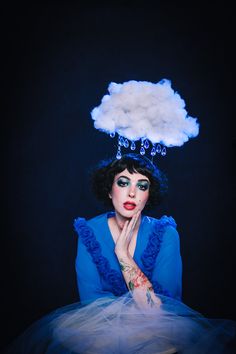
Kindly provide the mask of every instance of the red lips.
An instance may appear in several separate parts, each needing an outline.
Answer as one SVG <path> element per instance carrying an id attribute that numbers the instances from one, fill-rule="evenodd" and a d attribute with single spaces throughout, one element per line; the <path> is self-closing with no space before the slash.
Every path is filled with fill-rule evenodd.
<path id="1" fill-rule="evenodd" d="M 136 205 L 134 202 L 126 202 L 123 204 L 125 209 L 127 210 L 131 210 L 135 209 Z"/>

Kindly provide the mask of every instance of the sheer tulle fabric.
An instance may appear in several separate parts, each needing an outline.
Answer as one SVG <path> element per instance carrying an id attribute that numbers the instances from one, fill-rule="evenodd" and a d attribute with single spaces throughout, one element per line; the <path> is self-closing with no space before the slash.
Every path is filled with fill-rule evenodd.
<path id="1" fill-rule="evenodd" d="M 7 354 L 40 354 L 44 353 L 51 354 L 129 354 L 170 354 L 175 353 L 192 354 L 227 353 L 226 344 L 233 339 L 236 333 L 236 325 L 234 321 L 226 320 L 208 320 L 198 313 L 180 302 L 161 295 L 162 307 L 153 307 L 147 310 L 138 308 L 130 294 L 117 298 L 105 298 L 99 299 L 88 305 L 82 306 L 77 303 L 61 308 L 57 310 L 35 323 L 8 348 Z"/>

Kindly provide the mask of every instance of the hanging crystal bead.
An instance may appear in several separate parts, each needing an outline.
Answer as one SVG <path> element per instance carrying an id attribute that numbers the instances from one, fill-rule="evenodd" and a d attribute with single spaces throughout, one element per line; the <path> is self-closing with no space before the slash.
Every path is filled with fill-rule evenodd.
<path id="1" fill-rule="evenodd" d="M 128 148 L 129 147 L 129 143 L 128 139 L 125 139 L 124 142 L 124 144 L 123 144 L 125 148 Z"/>
<path id="2" fill-rule="evenodd" d="M 136 145 L 134 141 L 132 141 L 131 146 L 130 145 L 131 150 L 135 150 L 136 149 Z"/>
<path id="3" fill-rule="evenodd" d="M 149 148 L 149 142 L 147 138 L 144 143 L 144 148 L 147 149 Z"/>
<path id="4" fill-rule="evenodd" d="M 163 147 L 162 152 L 161 150 L 161 155 L 164 156 L 165 156 L 167 152 L 166 151 L 166 147 Z"/>
<path id="5" fill-rule="evenodd" d="M 113 138 L 115 137 L 115 132 L 111 132 L 113 133 L 110 133 L 110 137 Z"/>
<path id="6" fill-rule="evenodd" d="M 122 155 L 121 157 L 121 149 L 119 145 L 118 148 L 116 156 L 117 159 L 121 159 Z"/>
<path id="7" fill-rule="evenodd" d="M 123 146 L 124 144 L 124 139 L 121 135 L 119 142 L 120 146 Z"/>
<path id="8" fill-rule="evenodd" d="M 151 156 L 155 156 L 156 154 L 156 148 L 154 146 L 151 151 Z"/>
<path id="9" fill-rule="evenodd" d="M 159 153 L 161 153 L 162 149 L 161 150 L 161 146 L 159 143 L 156 148 L 156 152 Z"/>
<path id="10" fill-rule="evenodd" d="M 141 146 L 140 153 L 142 155 L 146 154 L 145 153 L 145 150 L 143 146 Z"/>

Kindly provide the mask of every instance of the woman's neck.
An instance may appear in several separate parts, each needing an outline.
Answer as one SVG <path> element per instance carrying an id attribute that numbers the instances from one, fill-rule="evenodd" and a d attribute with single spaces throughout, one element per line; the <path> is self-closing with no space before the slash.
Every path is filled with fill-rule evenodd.
<path id="1" fill-rule="evenodd" d="M 115 213 L 114 219 L 119 230 L 122 231 L 123 228 L 125 223 L 127 220 L 131 220 L 131 218 L 128 218 L 124 217 L 116 212 Z M 141 218 L 141 214 L 140 216 L 136 223 L 134 230 L 133 230 L 134 232 L 138 230 L 140 224 Z"/>

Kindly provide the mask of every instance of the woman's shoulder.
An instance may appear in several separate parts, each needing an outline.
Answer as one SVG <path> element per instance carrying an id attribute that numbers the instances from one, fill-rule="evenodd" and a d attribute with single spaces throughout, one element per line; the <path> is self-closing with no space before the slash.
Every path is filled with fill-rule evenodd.
<path id="1" fill-rule="evenodd" d="M 177 225 L 175 219 L 171 216 L 164 215 L 159 218 L 149 217 L 151 216 L 145 216 L 145 222 L 151 226 L 162 227 L 171 227 L 175 229 L 176 229 Z"/>
<path id="2" fill-rule="evenodd" d="M 77 228 L 77 226 L 82 224 L 85 226 L 93 228 L 100 227 L 98 226 L 102 225 L 107 218 L 107 213 L 103 213 L 103 214 L 98 215 L 89 219 L 87 219 L 83 217 L 78 217 L 74 219 L 74 227 Z"/>
<path id="3" fill-rule="evenodd" d="M 179 234 L 177 230 L 177 224 L 175 220 L 172 216 L 163 215 L 162 217 L 158 218 L 151 217 L 147 216 L 145 217 L 146 221 L 149 225 L 150 229 L 152 230 L 152 234 L 157 235 L 159 235 L 160 240 L 164 241 L 166 243 L 173 242 L 178 242 L 179 238 Z"/>
<path id="4" fill-rule="evenodd" d="M 178 247 L 179 243 L 180 243 L 179 234 L 177 230 L 177 225 L 174 218 L 170 216 L 163 215 L 162 217 L 158 218 L 150 217 L 146 217 L 146 223 L 149 223 L 150 227 L 149 238 L 149 243 L 151 244 L 150 248 L 154 244 L 158 244 L 158 249 L 161 248 L 163 249 L 170 246 Z"/>

